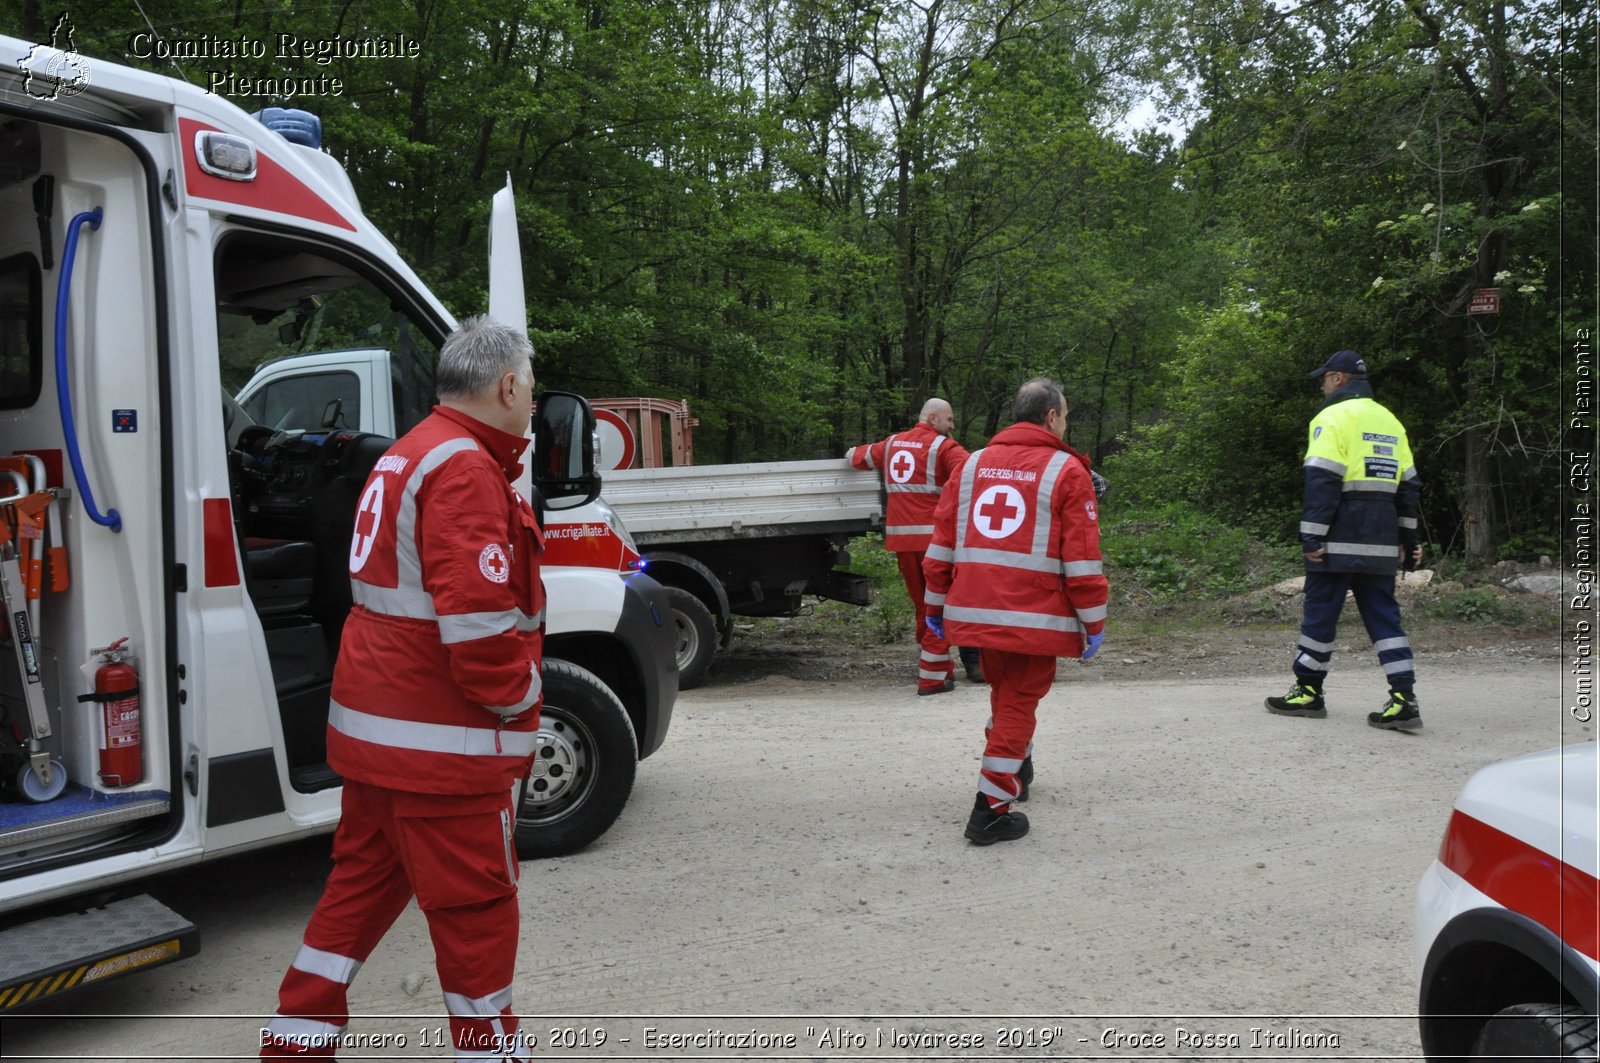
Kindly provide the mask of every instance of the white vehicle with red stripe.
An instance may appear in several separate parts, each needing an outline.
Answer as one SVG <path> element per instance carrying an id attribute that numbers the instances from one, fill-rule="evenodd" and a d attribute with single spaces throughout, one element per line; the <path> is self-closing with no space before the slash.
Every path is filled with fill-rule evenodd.
<path id="1" fill-rule="evenodd" d="M 1419 1008 L 1422 1047 L 1429 1060 L 1530 1058 L 1596 1060 L 1596 1014 L 1600 1007 L 1600 841 L 1596 743 L 1582 742 L 1494 764 L 1474 774 L 1460 793 L 1438 855 L 1418 888 L 1415 941 L 1421 973 Z"/>
<path id="2" fill-rule="evenodd" d="M 323 431 L 279 431 L 253 422 L 230 397 L 264 359 L 311 350 L 380 347 L 395 354 L 410 386 L 392 392 L 403 411 L 430 401 L 432 360 L 455 320 L 363 213 L 346 173 L 316 145 L 317 121 L 297 111 L 259 119 L 187 83 L 0 35 L 0 593 L 12 638 L 0 651 L 0 913 L 0 1012 L 106 977 L 187 956 L 197 946 L 194 927 L 132 887 L 138 880 L 226 855 L 332 830 L 340 812 L 341 780 L 327 768 L 324 744 L 333 661 L 350 599 L 348 561 L 362 485 L 390 441 L 336 419 Z M 548 602 L 541 746 L 519 804 L 517 843 L 523 857 L 571 852 L 605 832 L 627 802 L 637 762 L 662 745 L 676 696 L 675 642 L 665 590 L 635 569 L 619 539 L 608 552 L 565 549 L 560 534 L 543 560 Z M 594 499 L 593 414 L 577 396 L 545 396 L 532 458 L 550 513 Z M 496 197 L 489 313 L 522 322 L 520 263 L 508 193 Z"/>
<path id="3" fill-rule="evenodd" d="M 687 421 L 687 404 L 650 398 L 596 400 L 600 418 L 610 418 L 609 438 L 620 446 L 601 455 L 606 497 L 571 513 L 559 513 L 546 541 L 549 549 L 598 566 L 617 559 L 625 567 L 644 567 L 667 588 L 675 630 L 680 689 L 695 687 L 733 637 L 735 616 L 796 616 L 806 594 L 858 605 L 868 604 L 867 578 L 847 571 L 849 539 L 882 529 L 884 506 L 879 472 L 853 469 L 846 459 L 828 459 L 701 466 L 655 463 L 635 467 L 634 427 L 645 440 L 659 428 L 640 414 L 642 409 L 666 410 Z M 335 422 L 382 434 L 398 434 L 426 412 L 402 400 L 422 369 L 381 347 L 295 354 L 262 364 L 236 396 L 254 419 L 277 427 L 313 428 Z M 657 439 L 652 447 L 658 460 L 665 449 Z M 681 434 L 671 449 L 682 457 Z"/>

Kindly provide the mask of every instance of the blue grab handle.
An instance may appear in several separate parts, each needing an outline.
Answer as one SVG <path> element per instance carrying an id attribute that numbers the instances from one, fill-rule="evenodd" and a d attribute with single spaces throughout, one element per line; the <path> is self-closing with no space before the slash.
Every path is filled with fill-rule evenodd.
<path id="1" fill-rule="evenodd" d="M 98 510 L 85 471 L 75 425 L 69 384 L 66 339 L 71 280 L 80 226 L 87 222 L 93 231 L 99 228 L 103 218 L 103 208 L 97 207 L 93 210 L 79 213 L 68 224 L 59 277 L 56 307 L 55 336 L 55 364 L 58 402 L 66 448 L 79 493 L 90 520 L 119 533 L 123 525 L 120 515 L 114 507 L 103 514 Z"/>

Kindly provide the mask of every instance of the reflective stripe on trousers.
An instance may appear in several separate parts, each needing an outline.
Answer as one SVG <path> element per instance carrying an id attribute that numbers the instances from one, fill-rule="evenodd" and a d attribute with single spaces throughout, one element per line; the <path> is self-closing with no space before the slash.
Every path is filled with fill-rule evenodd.
<path id="1" fill-rule="evenodd" d="M 1413 655 L 1408 637 L 1402 626 L 1401 610 L 1394 594 L 1394 575 L 1387 574 L 1325 572 L 1309 572 L 1306 577 L 1301 633 L 1292 667 L 1297 677 L 1319 687 L 1326 676 L 1334 648 L 1338 622 L 1347 592 L 1352 593 L 1390 687 L 1395 690 L 1410 691 L 1415 683 Z"/>
<path id="2" fill-rule="evenodd" d="M 928 596 L 922 566 L 923 554 L 909 551 L 896 552 L 897 564 L 914 607 L 915 638 L 919 646 L 919 666 L 918 671 L 919 689 L 932 690 L 941 688 L 954 671 L 949 642 L 934 633 L 925 623 Z"/>
<path id="3" fill-rule="evenodd" d="M 1056 658 L 986 649 L 981 650 L 981 665 L 990 687 L 991 717 L 985 729 L 985 741 L 977 791 L 987 798 L 989 806 L 994 812 L 1005 813 L 1022 788 L 1017 773 L 1023 759 L 1031 753 L 1038 703 L 1051 689 L 1056 671 Z"/>

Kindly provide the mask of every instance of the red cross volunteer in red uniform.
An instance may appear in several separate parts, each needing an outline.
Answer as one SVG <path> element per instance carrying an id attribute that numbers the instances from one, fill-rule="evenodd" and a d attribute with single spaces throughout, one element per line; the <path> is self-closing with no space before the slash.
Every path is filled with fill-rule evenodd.
<path id="1" fill-rule="evenodd" d="M 881 471 L 887 494 L 884 536 L 885 549 L 896 553 L 899 568 L 916 612 L 916 631 L 920 648 L 918 694 L 925 695 L 944 693 L 954 688 L 950 643 L 925 626 L 923 558 L 933 531 L 933 515 L 943 486 L 968 457 L 968 451 L 948 435 L 955 425 L 950 403 L 938 397 L 928 399 L 914 428 L 872 444 L 853 447 L 847 456 L 855 468 Z"/>
<path id="2" fill-rule="evenodd" d="M 262 1034 L 262 1059 L 331 1058 L 346 1031 L 348 983 L 413 895 L 427 920 L 458 1060 L 528 1060 L 510 1002 L 519 925 L 512 786 L 527 771 L 534 751 L 540 704 L 544 596 L 539 570 L 542 536 L 533 512 L 513 488 L 532 410 L 532 347 L 520 331 L 479 318 L 463 322 L 441 348 L 436 380 L 441 404 L 378 461 L 361 497 L 349 558 L 354 605 L 343 633 L 334 675 L 328 727 L 328 762 L 344 779 L 342 815 L 333 844 L 334 869 L 280 990 L 279 1009 Z"/>
<path id="3" fill-rule="evenodd" d="M 1087 462 L 1064 443 L 1068 406 L 1059 385 L 1042 377 L 1024 383 L 1014 400 L 1014 423 L 974 454 L 941 493 L 925 563 L 929 625 L 963 646 L 979 646 L 990 689 L 991 707 L 977 795 L 964 835 L 978 845 L 1023 837 L 1029 827 L 1025 815 L 1011 810 L 1012 802 L 1026 800 L 1037 705 L 1053 684 L 1057 656 L 1092 658 L 1103 636 L 1108 588 L 1100 556 L 1097 503 Z"/>

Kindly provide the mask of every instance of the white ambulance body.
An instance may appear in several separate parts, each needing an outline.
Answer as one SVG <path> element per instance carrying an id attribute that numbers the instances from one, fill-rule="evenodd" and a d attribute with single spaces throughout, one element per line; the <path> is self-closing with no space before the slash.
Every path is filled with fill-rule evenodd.
<path id="1" fill-rule="evenodd" d="M 347 177 L 330 155 L 284 138 L 228 102 L 182 82 L 0 36 L 0 495 L 24 496 L 0 509 L 14 541 L 37 530 L 17 509 L 60 495 L 30 555 L 66 555 L 69 585 L 53 589 L 62 568 L 45 564 L 37 600 L 10 584 L 6 602 L 37 615 L 11 644 L 0 646 L 0 909 L 0 1012 L 115 973 L 177 958 L 197 947 L 192 927 L 148 898 L 119 899 L 134 880 L 212 858 L 332 829 L 338 818 L 341 781 L 323 763 L 328 686 L 348 599 L 347 555 L 361 485 L 389 440 L 353 429 L 284 433 L 251 423 L 230 397 L 260 361 L 321 346 L 383 346 L 424 374 L 455 321 L 363 214 Z M 548 619 L 543 746 L 519 808 L 518 844 L 525 857 L 571 851 L 603 832 L 622 810 L 639 760 L 664 740 L 677 688 L 669 610 L 660 586 L 618 559 L 570 553 L 547 558 Z M 137 777 L 127 771 L 127 698 L 79 701 L 128 666 L 137 669 Z M 552 505 L 582 501 L 594 482 L 577 457 L 571 470 L 548 470 Z M 592 446 L 576 399 L 566 426 L 573 453 Z M 420 375 L 396 403 L 425 403 L 433 381 Z M 67 914 L 88 895 L 116 902 L 84 915 Z M 95 653 L 124 638 L 133 661 Z M 66 943 L 73 936 L 94 940 L 90 953 Z"/>
<path id="2" fill-rule="evenodd" d="M 1417 892 L 1415 943 L 1420 976 L 1419 1021 L 1422 1047 L 1428 1061 L 1480 1058 L 1596 1059 L 1596 1014 L 1600 1009 L 1600 784 L 1596 742 L 1585 741 L 1493 764 L 1477 772 L 1462 789 L 1436 857 L 1422 879 Z"/>

